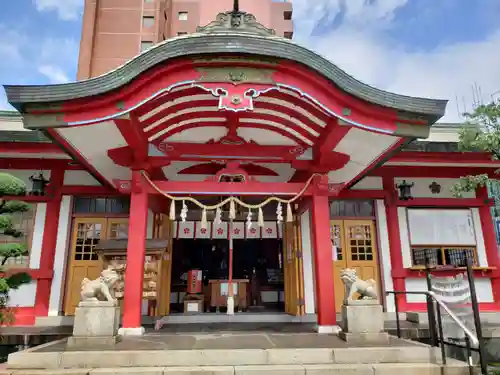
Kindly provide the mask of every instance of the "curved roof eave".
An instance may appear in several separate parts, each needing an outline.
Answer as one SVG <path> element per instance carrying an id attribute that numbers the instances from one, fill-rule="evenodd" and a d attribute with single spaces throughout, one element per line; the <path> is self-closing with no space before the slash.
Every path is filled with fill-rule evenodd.
<path id="1" fill-rule="evenodd" d="M 103 75 L 82 81 L 63 84 L 49 85 L 31 85 L 27 86 L 9 85 L 4 86 L 8 100 L 17 110 L 22 110 L 23 105 L 31 103 L 44 104 L 53 103 L 103 94 L 118 88 L 128 83 L 140 74 L 158 64 L 170 59 L 182 57 L 218 54 L 243 54 L 268 57 L 276 57 L 297 62 L 310 68 L 321 74 L 347 93 L 369 102 L 401 111 L 415 113 L 429 117 L 434 121 L 443 116 L 448 100 L 442 100 L 413 97 L 391 93 L 372 87 L 357 80 L 318 54 L 284 38 L 272 36 L 263 36 L 230 32 L 212 34 L 202 33 L 173 38 L 155 46 L 132 59 L 123 65 Z"/>

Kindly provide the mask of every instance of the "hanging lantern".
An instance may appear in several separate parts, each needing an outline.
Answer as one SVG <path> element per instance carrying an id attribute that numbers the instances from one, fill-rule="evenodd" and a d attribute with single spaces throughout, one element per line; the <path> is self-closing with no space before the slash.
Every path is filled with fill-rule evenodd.
<path id="1" fill-rule="evenodd" d="M 50 183 L 50 180 L 45 179 L 45 178 L 42 171 L 38 175 L 34 175 L 29 178 L 32 183 L 32 185 L 31 194 L 37 196 L 44 196 L 46 192 L 45 190 L 46 186 Z"/>
<path id="2" fill-rule="evenodd" d="M 404 179 L 401 183 L 396 185 L 396 187 L 399 191 L 399 199 L 405 201 L 413 199 L 412 195 L 411 194 L 411 189 L 414 185 L 414 183 L 407 183 Z"/>

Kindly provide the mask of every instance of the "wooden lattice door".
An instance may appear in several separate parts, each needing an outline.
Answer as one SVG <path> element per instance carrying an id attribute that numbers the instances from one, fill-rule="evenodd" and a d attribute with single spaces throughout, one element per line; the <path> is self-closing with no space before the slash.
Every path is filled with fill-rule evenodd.
<path id="1" fill-rule="evenodd" d="M 359 278 L 365 280 L 372 279 L 376 281 L 378 289 L 380 288 L 379 271 L 374 222 L 370 220 L 333 220 L 331 225 L 332 251 L 333 255 L 336 309 L 339 310 L 343 302 L 345 291 L 340 275 L 341 271 L 346 268 L 355 269 Z"/>
<path id="2" fill-rule="evenodd" d="M 153 234 L 154 238 L 164 239 L 168 241 L 168 245 L 162 256 L 161 267 L 161 287 L 159 295 L 158 310 L 158 314 L 161 316 L 169 315 L 170 311 L 172 268 L 173 245 L 173 241 L 172 237 L 173 233 L 172 228 L 173 227 L 172 222 L 167 215 L 161 214 L 157 214 L 155 217 L 154 224 L 155 230 Z"/>
<path id="3" fill-rule="evenodd" d="M 79 218 L 74 221 L 70 252 L 70 259 L 68 271 L 68 280 L 66 290 L 65 307 L 64 309 L 65 315 L 73 315 L 80 300 L 81 283 L 84 278 L 93 279 L 98 278 L 102 269 L 102 261 L 94 250 L 95 246 L 106 237 L 106 219 L 102 218 Z"/>
<path id="4" fill-rule="evenodd" d="M 285 301 L 285 312 L 291 315 L 302 315 L 305 313 L 304 294 L 303 263 L 301 238 L 298 220 L 291 222 L 283 223 L 283 253 Z"/>

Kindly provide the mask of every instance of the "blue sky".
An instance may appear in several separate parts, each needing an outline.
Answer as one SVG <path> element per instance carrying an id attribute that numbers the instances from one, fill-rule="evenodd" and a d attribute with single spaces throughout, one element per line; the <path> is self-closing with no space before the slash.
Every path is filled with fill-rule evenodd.
<path id="1" fill-rule="evenodd" d="M 379 88 L 404 94 L 451 99 L 445 121 L 460 121 L 459 111 L 471 108 L 480 90 L 483 101 L 491 100 L 492 94 L 500 97 L 500 0 L 293 0 L 296 41 L 320 53 L 358 79 Z M 61 83 L 74 80 L 76 75 L 83 0 L 3 0 L 0 15 L 0 84 L 36 84 Z M 0 96 L 0 108 L 9 108 L 2 92 Z M 245 0 L 241 0 L 243 11 Z"/>

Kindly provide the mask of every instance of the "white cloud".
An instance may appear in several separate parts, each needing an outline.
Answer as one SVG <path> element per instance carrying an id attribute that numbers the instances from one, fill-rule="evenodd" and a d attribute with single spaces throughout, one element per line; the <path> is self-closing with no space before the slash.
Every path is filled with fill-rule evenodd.
<path id="1" fill-rule="evenodd" d="M 80 17 L 83 7 L 83 0 L 33 0 L 35 4 L 38 11 L 56 11 L 59 17 L 63 20 L 76 20 Z"/>
<path id="2" fill-rule="evenodd" d="M 37 34 L 30 33 L 25 30 L 15 30 L 0 24 L 0 84 L 33 84 L 64 83 L 73 80 L 78 58 L 78 40 L 69 38 L 44 38 Z M 3 90 L 0 85 L 0 109 L 12 109 L 6 100 Z"/>
<path id="3" fill-rule="evenodd" d="M 407 95 L 450 99 L 446 116 L 440 121 L 461 122 L 459 113 L 465 109 L 470 110 L 474 101 L 473 84 L 479 86 L 484 102 L 491 100 L 491 95 L 500 89 L 500 27 L 480 42 L 466 42 L 440 46 L 432 50 L 415 52 L 395 47 L 393 42 L 386 39 L 381 31 L 389 27 L 395 11 L 408 0 L 315 0 L 315 5 L 310 7 L 310 0 L 294 0 L 294 8 L 297 40 L 316 51 L 356 78 L 370 85 L 389 91 Z M 332 31 L 315 36 L 311 34 L 317 26 L 333 20 L 343 11 L 343 22 Z M 325 21 L 325 11 L 329 19 Z M 460 107 L 457 111 L 457 98 Z"/>
<path id="4" fill-rule="evenodd" d="M 66 74 L 59 66 L 49 65 L 42 65 L 38 67 L 38 71 L 45 76 L 50 80 L 50 83 L 55 84 L 66 83 L 70 81 L 68 76 Z"/>

